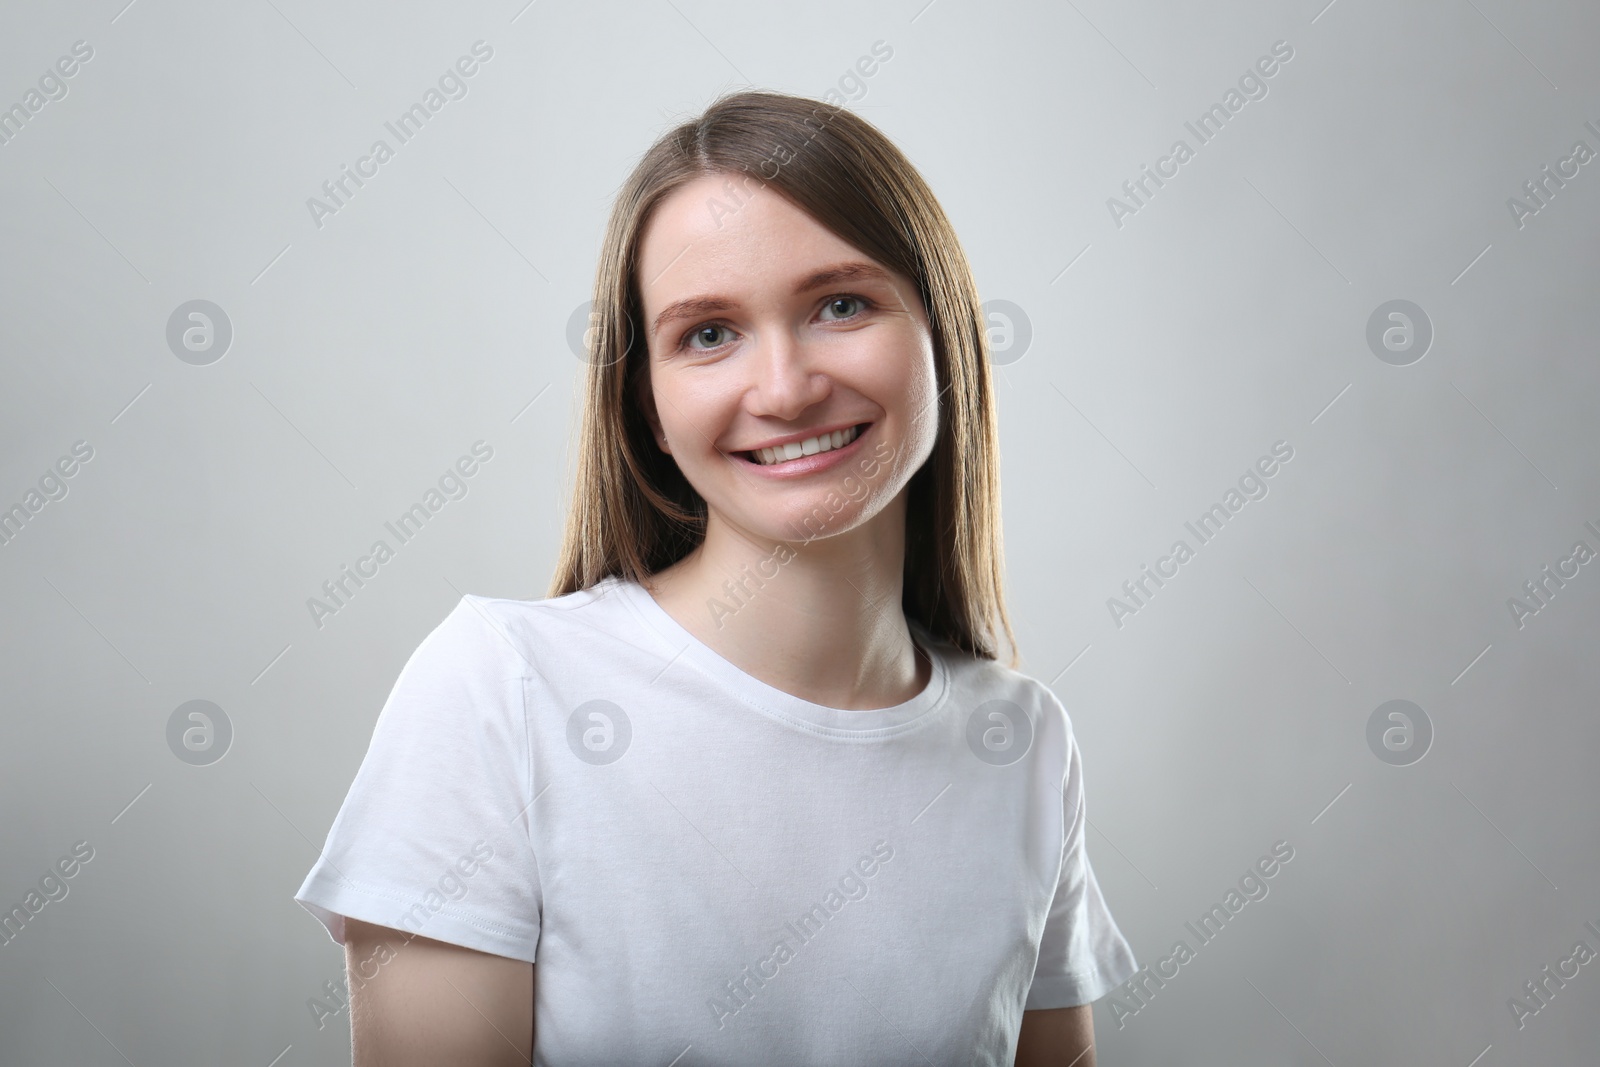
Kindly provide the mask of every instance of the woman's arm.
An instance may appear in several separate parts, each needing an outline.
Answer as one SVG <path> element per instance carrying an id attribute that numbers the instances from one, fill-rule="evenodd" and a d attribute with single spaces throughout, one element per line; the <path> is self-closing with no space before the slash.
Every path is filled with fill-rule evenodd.
<path id="1" fill-rule="evenodd" d="M 395 929 L 347 919 L 345 925 L 354 1067 L 436 1067 L 441 1064 L 463 1067 L 528 1067 L 532 1058 L 534 964 L 403 933 Z"/>
<path id="2" fill-rule="evenodd" d="M 1094 1067 L 1092 1004 L 1085 1004 L 1069 1007 L 1024 1011 L 1013 1067 Z"/>

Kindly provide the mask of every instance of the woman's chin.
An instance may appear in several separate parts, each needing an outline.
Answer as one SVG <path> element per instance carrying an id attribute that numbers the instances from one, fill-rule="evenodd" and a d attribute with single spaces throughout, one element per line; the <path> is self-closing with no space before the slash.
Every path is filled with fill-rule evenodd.
<path id="1" fill-rule="evenodd" d="M 852 499 L 835 490 L 822 492 L 813 499 L 796 500 L 789 506 L 755 510 L 746 508 L 731 516 L 732 524 L 757 543 L 785 542 L 794 545 L 825 540 L 858 529 L 874 516 L 864 510 L 863 501 Z"/>

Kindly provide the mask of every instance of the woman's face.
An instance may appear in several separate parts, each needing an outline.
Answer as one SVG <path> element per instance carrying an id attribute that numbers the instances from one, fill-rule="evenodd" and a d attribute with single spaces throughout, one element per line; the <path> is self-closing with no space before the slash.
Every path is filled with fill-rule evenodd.
<path id="1" fill-rule="evenodd" d="M 713 524 L 724 522 L 757 542 L 792 541 L 842 532 L 865 523 L 892 502 L 932 452 L 939 422 L 934 352 L 925 312 L 914 281 L 867 258 L 775 192 L 719 174 L 689 182 L 659 204 L 642 235 L 638 268 L 648 355 L 648 382 L 638 399 L 687 480 L 707 502 Z M 752 450 L 775 445 L 777 452 L 752 456 Z"/>

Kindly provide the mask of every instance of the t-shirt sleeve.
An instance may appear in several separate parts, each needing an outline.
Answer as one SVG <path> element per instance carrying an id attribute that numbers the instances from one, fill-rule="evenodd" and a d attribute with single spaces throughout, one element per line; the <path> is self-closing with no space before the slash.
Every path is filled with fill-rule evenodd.
<path id="1" fill-rule="evenodd" d="M 1065 725 L 1067 750 L 1061 792 L 1063 836 L 1061 870 L 1042 937 L 1039 955 L 1024 1010 L 1074 1006 L 1095 1001 L 1134 975 L 1138 967 L 1130 946 L 1120 931 L 1105 902 L 1086 851 L 1086 808 L 1080 752 L 1065 711 L 1049 690 L 1047 713 L 1059 714 Z"/>
<path id="2" fill-rule="evenodd" d="M 540 928 L 541 890 L 525 812 L 531 802 L 529 736 L 524 707 L 525 679 L 531 669 L 493 613 L 492 600 L 469 595 L 422 641 L 405 664 L 378 716 L 368 749 L 328 833 L 325 846 L 294 898 L 324 925 L 335 942 L 344 943 L 347 917 L 523 961 L 534 962 Z"/>

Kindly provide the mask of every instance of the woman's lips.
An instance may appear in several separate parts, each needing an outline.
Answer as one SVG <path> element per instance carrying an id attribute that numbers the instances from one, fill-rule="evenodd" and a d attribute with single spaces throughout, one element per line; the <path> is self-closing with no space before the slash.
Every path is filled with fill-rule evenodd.
<path id="1" fill-rule="evenodd" d="M 877 423 L 864 423 L 857 425 L 855 439 L 838 448 L 772 464 L 762 464 L 751 458 L 748 452 L 733 453 L 739 460 L 756 471 L 769 477 L 797 477 L 828 469 L 848 458 L 857 450 L 862 440 Z"/>

